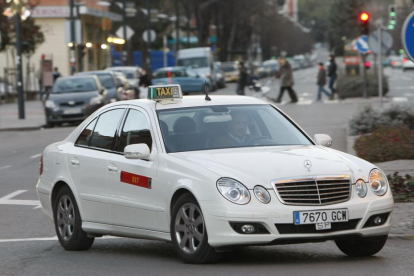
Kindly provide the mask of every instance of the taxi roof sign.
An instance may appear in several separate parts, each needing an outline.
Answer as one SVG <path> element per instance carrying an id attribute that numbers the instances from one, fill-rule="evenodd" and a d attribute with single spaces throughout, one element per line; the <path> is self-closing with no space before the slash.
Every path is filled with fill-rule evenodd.
<path id="1" fill-rule="evenodd" d="M 149 86 L 148 89 L 148 99 L 153 100 L 167 100 L 182 99 L 182 93 L 181 86 L 177 84 L 172 84 L 170 85 L 165 85 Z"/>

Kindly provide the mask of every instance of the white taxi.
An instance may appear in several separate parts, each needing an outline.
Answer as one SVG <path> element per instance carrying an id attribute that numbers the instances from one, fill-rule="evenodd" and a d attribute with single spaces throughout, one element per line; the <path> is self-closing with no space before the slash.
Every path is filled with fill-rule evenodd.
<path id="1" fill-rule="evenodd" d="M 149 87 L 148 99 L 112 103 L 103 107 L 90 116 L 65 139 L 46 147 L 41 158 L 40 175 L 36 188 L 44 212 L 54 223 L 60 243 L 65 250 L 85 250 L 90 248 L 96 237 L 107 235 L 157 240 L 171 242 L 177 255 L 186 263 L 207 263 L 217 261 L 223 253 L 242 246 L 318 242 L 334 240 L 341 251 L 350 256 L 366 256 L 378 253 L 384 245 L 391 227 L 390 219 L 394 204 L 387 178 L 379 168 L 361 159 L 329 148 L 332 142 L 328 135 L 316 134 L 313 140 L 285 114 L 275 106 L 258 99 L 240 96 L 191 96 L 183 98 L 179 85 Z"/>

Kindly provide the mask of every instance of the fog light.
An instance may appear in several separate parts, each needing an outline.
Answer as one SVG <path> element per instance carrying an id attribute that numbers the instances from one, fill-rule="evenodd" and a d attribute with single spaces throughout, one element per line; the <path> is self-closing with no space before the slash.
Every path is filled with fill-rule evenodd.
<path id="1" fill-rule="evenodd" d="M 374 223 L 377 225 L 381 224 L 382 220 L 383 219 L 379 216 L 378 216 L 374 219 Z"/>
<path id="2" fill-rule="evenodd" d="M 242 232 L 247 234 L 251 234 L 255 232 L 255 227 L 252 225 L 243 225 L 241 228 L 241 230 Z"/>

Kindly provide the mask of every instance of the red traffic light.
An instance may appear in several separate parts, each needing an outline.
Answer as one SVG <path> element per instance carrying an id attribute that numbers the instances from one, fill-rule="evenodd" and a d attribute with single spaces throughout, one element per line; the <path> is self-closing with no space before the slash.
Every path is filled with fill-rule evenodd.
<path id="1" fill-rule="evenodd" d="M 367 22 L 369 20 L 370 16 L 368 13 L 364 12 L 360 14 L 360 20 L 364 22 Z"/>
<path id="2" fill-rule="evenodd" d="M 365 63 L 365 67 L 368 68 L 372 67 L 371 66 L 371 62 L 370 61 L 366 61 Z"/>

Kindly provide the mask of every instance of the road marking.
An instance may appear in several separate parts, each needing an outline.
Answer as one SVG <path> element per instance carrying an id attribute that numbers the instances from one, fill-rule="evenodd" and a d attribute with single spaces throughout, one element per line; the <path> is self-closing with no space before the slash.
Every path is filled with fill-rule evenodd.
<path id="1" fill-rule="evenodd" d="M 395 102 L 406 102 L 409 100 L 405 97 L 394 97 L 391 99 Z"/>
<path id="2" fill-rule="evenodd" d="M 0 239 L 0 243 L 15 242 L 19 242 L 36 241 L 56 241 L 58 240 L 57 236 L 53 236 L 55 237 L 36 238 L 32 238 L 14 239 Z M 104 236 L 98 239 L 119 239 L 123 237 L 109 236 Z"/>
<path id="3" fill-rule="evenodd" d="M 33 206 L 40 207 L 41 205 L 39 200 L 13 200 L 12 198 L 25 192 L 27 192 L 27 190 L 18 190 L 14 192 L 1 198 L 0 199 L 0 205 L 16 205 Z"/>
<path id="4" fill-rule="evenodd" d="M 312 104 L 313 100 L 304 100 L 300 99 L 297 103 L 299 105 L 308 105 Z"/>
<path id="5" fill-rule="evenodd" d="M 0 167 L 0 170 L 10 168 L 11 166 L 12 165 L 8 165 L 6 166 Z"/>
<path id="6" fill-rule="evenodd" d="M 393 89 L 397 90 L 414 90 L 414 86 L 398 86 Z"/>
<path id="7" fill-rule="evenodd" d="M 42 154 L 37 154 L 30 157 L 32 159 L 40 157 Z"/>

